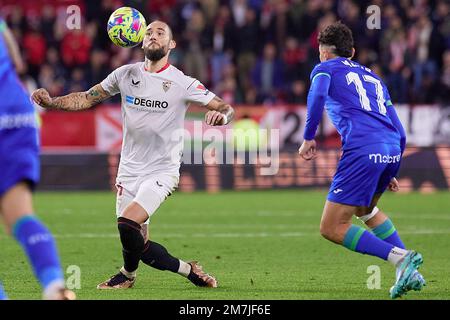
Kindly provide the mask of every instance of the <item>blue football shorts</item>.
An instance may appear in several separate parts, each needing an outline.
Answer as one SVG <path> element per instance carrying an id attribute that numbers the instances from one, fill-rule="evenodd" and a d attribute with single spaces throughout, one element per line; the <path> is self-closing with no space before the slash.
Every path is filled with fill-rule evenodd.
<path id="1" fill-rule="evenodd" d="M 0 197 L 13 186 L 22 181 L 27 181 L 32 189 L 38 183 L 40 175 L 40 168 L 38 138 L 37 129 L 32 127 L 22 127 L 24 128 L 6 129 L 0 129 Z"/>
<path id="2" fill-rule="evenodd" d="M 400 168 L 401 156 L 401 150 L 399 145 L 385 144 L 372 144 L 362 147 L 344 151 L 339 163 L 328 194 L 328 200 L 334 202 L 347 205 L 369 207 L 375 194 L 380 194 L 384 192 L 388 186 L 392 178 L 396 176 Z"/>

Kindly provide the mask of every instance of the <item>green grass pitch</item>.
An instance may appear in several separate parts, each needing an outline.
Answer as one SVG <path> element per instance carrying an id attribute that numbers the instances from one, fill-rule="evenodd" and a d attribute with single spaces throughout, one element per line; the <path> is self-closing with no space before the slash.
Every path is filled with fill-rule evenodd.
<path id="1" fill-rule="evenodd" d="M 96 285 L 117 271 L 122 264 L 121 248 L 115 221 L 115 195 L 111 193 L 36 193 L 35 198 L 36 212 L 55 235 L 65 271 L 69 265 L 79 266 L 81 273 L 81 289 L 75 290 L 79 299 L 277 299 L 389 299 L 388 291 L 394 280 L 394 268 L 386 262 L 373 257 L 360 255 L 327 241 L 320 236 L 318 228 L 326 193 L 319 191 L 288 190 L 284 191 L 260 191 L 226 192 L 216 194 L 198 193 L 176 193 L 167 200 L 152 218 L 150 233 L 151 238 L 165 245 L 173 255 L 185 260 L 199 260 L 206 271 L 217 277 L 220 286 L 216 289 L 197 288 L 179 275 L 155 270 L 141 263 L 135 288 L 119 291 L 98 291 Z M 450 299 L 450 197 L 448 191 L 431 194 L 385 194 L 378 207 L 389 214 L 407 247 L 416 249 L 424 255 L 424 261 L 421 270 L 428 283 L 422 292 L 409 292 L 404 299 Z M 8 294 L 11 299 L 41 299 L 40 289 L 22 252 L 16 243 L 0 231 L 0 277 Z M 381 289 L 368 289 L 368 266 L 380 266 Z M 68 278 L 73 273 L 65 273 Z"/>

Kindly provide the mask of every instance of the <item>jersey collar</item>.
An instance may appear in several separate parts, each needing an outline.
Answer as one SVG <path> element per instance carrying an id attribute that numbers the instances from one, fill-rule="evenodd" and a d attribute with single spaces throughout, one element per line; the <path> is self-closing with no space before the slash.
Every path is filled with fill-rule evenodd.
<path id="1" fill-rule="evenodd" d="M 162 68 L 155 72 L 156 73 L 160 73 L 165 70 L 170 66 L 170 64 L 168 61 L 165 66 L 162 67 Z M 145 67 L 145 63 L 144 65 L 144 70 L 146 71 L 150 71 Z"/>

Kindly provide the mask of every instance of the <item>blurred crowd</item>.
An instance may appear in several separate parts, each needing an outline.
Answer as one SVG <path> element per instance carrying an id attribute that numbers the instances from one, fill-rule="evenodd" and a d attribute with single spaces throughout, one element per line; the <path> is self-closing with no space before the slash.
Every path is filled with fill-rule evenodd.
<path id="1" fill-rule="evenodd" d="M 143 60 L 142 48 L 125 49 L 112 45 L 106 33 L 106 24 L 111 13 L 120 6 L 131 6 L 141 11 L 149 22 L 159 18 L 171 25 L 177 45 L 169 61 L 187 74 L 197 78 L 227 102 L 235 104 L 278 104 L 283 103 L 304 104 L 308 93 L 309 75 L 315 64 L 319 62 L 317 35 L 320 30 L 339 19 L 353 30 L 356 52 L 355 60 L 371 68 L 384 79 L 395 103 L 450 105 L 450 4 L 448 0 L 373 0 L 369 1 L 343 0 L 180 0 L 129 0 L 73 1 L 55 0 L 37 1 L 31 6 L 28 0 L 3 1 L 0 11 L 18 40 L 27 63 L 27 70 L 22 71 L 23 79 L 29 87 L 45 87 L 54 96 L 76 91 L 84 91 L 103 80 L 112 70 L 124 64 Z M 67 5 L 78 3 L 82 12 L 81 29 L 69 30 L 67 26 Z M 380 29 L 369 29 L 366 23 L 371 14 L 366 12 L 369 5 L 377 5 L 380 9 Z"/>

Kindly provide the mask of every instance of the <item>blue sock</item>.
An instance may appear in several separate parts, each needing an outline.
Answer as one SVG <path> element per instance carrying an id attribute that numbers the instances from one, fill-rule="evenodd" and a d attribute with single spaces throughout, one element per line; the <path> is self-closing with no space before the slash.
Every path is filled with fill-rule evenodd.
<path id="1" fill-rule="evenodd" d="M 8 298 L 5 291 L 4 290 L 2 285 L 0 281 L 0 300 L 7 300 Z"/>
<path id="2" fill-rule="evenodd" d="M 398 234 L 391 220 L 389 218 L 381 224 L 376 227 L 372 229 L 372 231 L 375 235 L 376 236 L 384 241 L 389 243 L 395 246 L 400 248 L 405 249 L 405 247 Z"/>
<path id="3" fill-rule="evenodd" d="M 367 254 L 378 257 L 382 259 L 387 260 L 389 254 L 394 245 L 388 243 L 378 238 L 368 231 L 363 228 L 359 227 L 355 225 L 351 225 L 346 234 L 342 245 L 349 249 L 363 254 Z"/>
<path id="4" fill-rule="evenodd" d="M 32 266 L 34 274 L 44 289 L 55 280 L 64 281 L 63 274 L 59 259 L 55 242 L 49 230 L 33 215 L 28 215 L 19 219 L 15 224 L 13 228 L 13 234 L 16 239 L 21 245 L 25 252 Z"/>

